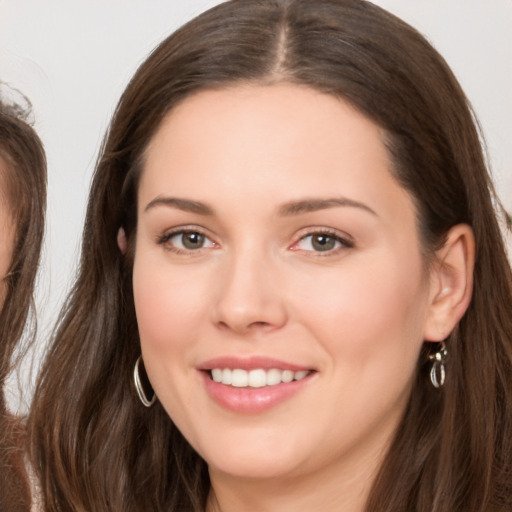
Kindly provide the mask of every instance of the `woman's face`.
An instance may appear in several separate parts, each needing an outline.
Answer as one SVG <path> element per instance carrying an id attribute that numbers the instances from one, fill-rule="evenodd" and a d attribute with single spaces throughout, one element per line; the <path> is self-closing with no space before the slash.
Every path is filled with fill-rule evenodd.
<path id="1" fill-rule="evenodd" d="M 13 221 L 8 201 L 4 178 L 7 171 L 5 163 L 0 156 L 0 310 L 2 307 L 5 299 L 6 289 L 5 277 L 7 273 L 11 263 L 14 241 L 14 230 Z"/>
<path id="2" fill-rule="evenodd" d="M 342 101 L 303 87 L 289 85 L 235 87 L 217 91 L 202 92 L 184 101 L 166 118 L 148 148 L 138 196 L 138 222 L 134 268 L 134 294 L 143 358 L 158 399 L 185 437 L 207 462 L 211 473 L 253 478 L 286 477 L 371 467 L 383 454 L 406 406 L 428 316 L 429 304 L 428 277 L 421 257 L 413 201 L 392 176 L 381 129 Z"/>

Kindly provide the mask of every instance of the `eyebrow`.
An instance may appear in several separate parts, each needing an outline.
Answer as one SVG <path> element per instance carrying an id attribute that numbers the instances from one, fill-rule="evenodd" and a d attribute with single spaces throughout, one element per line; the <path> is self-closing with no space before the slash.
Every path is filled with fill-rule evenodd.
<path id="1" fill-rule="evenodd" d="M 346 198 L 340 197 L 339 198 L 317 199 L 308 199 L 289 202 L 283 205 L 279 209 L 279 214 L 282 216 L 290 216 L 313 212 L 336 207 L 352 207 L 361 209 L 370 213 L 375 216 L 378 216 L 374 210 L 362 202 Z"/>
<path id="2" fill-rule="evenodd" d="M 289 202 L 282 205 L 278 210 L 279 216 L 293 216 L 322 210 L 337 207 L 352 207 L 361 209 L 375 216 L 379 215 L 371 208 L 363 203 L 355 200 L 341 197 L 342 198 L 315 199 L 307 199 Z M 184 211 L 208 216 L 212 216 L 216 213 L 210 206 L 202 202 L 182 198 L 158 196 L 147 204 L 144 211 L 146 212 L 151 209 L 160 206 L 164 206 L 178 209 Z"/>
<path id="3" fill-rule="evenodd" d="M 184 211 L 194 213 L 201 215 L 207 215 L 209 216 L 214 215 L 214 211 L 211 207 L 204 203 L 196 201 L 180 198 L 158 196 L 147 204 L 144 210 L 145 213 L 149 210 L 158 206 L 165 206 L 175 208 Z"/>

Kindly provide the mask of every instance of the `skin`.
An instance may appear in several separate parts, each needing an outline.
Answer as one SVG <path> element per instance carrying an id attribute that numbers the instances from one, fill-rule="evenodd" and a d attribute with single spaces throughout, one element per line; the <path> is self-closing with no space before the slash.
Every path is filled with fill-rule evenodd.
<path id="1" fill-rule="evenodd" d="M 14 244 L 14 226 L 8 203 L 4 193 L 0 190 L 0 310 L 3 305 L 6 294 L 6 288 L 4 280 L 10 266 Z M 0 187 L 4 187 L 2 177 L 6 171 L 5 163 L 0 156 Z"/>
<path id="2" fill-rule="evenodd" d="M 135 301 L 144 363 L 158 399 L 189 442 L 208 463 L 212 485 L 208 511 L 360 511 L 407 403 L 419 353 L 424 340 L 443 340 L 466 308 L 470 293 L 471 235 L 468 227 L 456 227 L 429 275 L 421 255 L 414 205 L 410 196 L 393 178 L 381 129 L 341 100 L 299 86 L 283 84 L 268 86 L 247 86 L 199 93 L 183 102 L 167 116 L 148 148 L 138 196 L 139 209 L 133 280 Z M 255 414 L 230 411 L 211 400 L 198 367 L 215 356 L 267 356 L 315 370 L 296 394 L 271 409 Z M 210 213 L 188 211 L 162 198 L 179 198 L 207 204 Z M 182 228 L 205 235 L 204 244 L 195 250 L 183 246 Z M 336 240 L 329 251 L 318 251 L 311 235 L 327 232 Z M 296 201 L 334 199 L 342 202 L 317 205 L 310 210 L 289 207 Z"/>

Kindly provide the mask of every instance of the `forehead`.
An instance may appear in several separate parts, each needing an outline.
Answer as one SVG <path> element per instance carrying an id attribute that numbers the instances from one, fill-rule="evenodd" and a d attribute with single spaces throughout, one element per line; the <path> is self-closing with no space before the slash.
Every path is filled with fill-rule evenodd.
<path id="1" fill-rule="evenodd" d="M 269 200 L 280 195 L 306 195 L 310 192 L 326 195 L 350 193 L 355 196 L 366 194 L 368 199 L 381 200 L 382 187 L 394 188 L 393 193 L 403 194 L 403 190 L 394 179 L 389 156 L 384 140 L 385 135 L 383 130 L 344 101 L 306 87 L 287 84 L 266 86 L 239 86 L 218 90 L 203 91 L 183 101 L 164 120 L 147 148 L 139 192 L 143 203 L 162 193 L 184 194 L 196 196 L 212 194 L 211 184 L 215 182 L 215 191 L 225 190 L 240 197 L 261 193 Z"/>

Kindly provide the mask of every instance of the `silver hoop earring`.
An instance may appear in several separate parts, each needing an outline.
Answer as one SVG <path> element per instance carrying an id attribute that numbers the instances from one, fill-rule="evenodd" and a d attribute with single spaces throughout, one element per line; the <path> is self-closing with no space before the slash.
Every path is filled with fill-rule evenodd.
<path id="1" fill-rule="evenodd" d="M 433 361 L 432 366 L 430 373 L 430 379 L 433 386 L 437 389 L 442 388 L 445 382 L 446 374 L 445 365 L 448 353 L 446 346 L 444 342 L 442 342 L 439 350 L 429 356 L 429 360 Z"/>
<path id="2" fill-rule="evenodd" d="M 139 372 L 139 364 L 142 356 L 139 356 L 135 364 L 133 375 L 134 382 L 136 391 L 140 400 L 144 406 L 149 408 L 154 404 L 156 400 L 156 396 L 153 391 L 153 396 L 149 400 L 144 390 L 141 380 Z"/>

